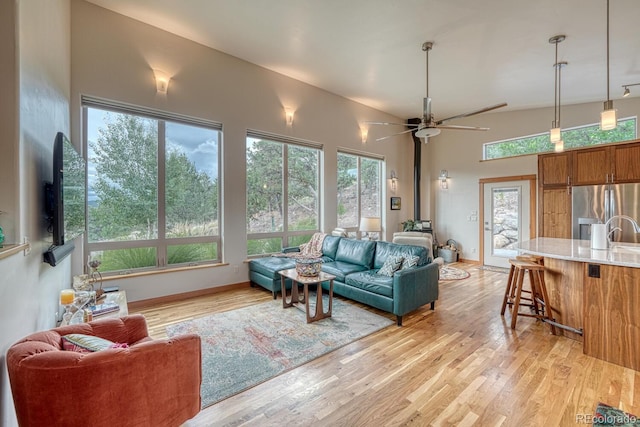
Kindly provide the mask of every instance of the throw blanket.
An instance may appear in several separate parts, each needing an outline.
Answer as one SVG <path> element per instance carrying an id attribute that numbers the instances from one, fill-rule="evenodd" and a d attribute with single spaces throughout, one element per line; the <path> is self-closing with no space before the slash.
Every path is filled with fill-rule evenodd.
<path id="1" fill-rule="evenodd" d="M 315 232 L 308 243 L 303 244 L 299 246 L 300 252 L 291 252 L 287 253 L 275 254 L 272 256 L 281 257 L 285 257 L 301 259 L 305 259 L 322 258 L 322 247 L 324 239 L 327 234 L 320 232 Z"/>

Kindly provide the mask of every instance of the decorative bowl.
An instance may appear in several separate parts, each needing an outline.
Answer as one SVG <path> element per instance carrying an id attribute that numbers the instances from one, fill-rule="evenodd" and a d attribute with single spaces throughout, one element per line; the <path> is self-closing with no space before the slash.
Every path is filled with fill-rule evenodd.
<path id="1" fill-rule="evenodd" d="M 317 258 L 312 259 L 296 259 L 296 271 L 298 275 L 308 277 L 313 277 L 318 276 L 321 270 L 322 260 Z"/>

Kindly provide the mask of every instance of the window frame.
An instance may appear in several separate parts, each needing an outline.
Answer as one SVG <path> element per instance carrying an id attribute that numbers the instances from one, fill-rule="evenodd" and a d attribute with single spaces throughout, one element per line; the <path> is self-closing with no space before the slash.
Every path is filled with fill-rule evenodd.
<path id="1" fill-rule="evenodd" d="M 282 231 L 250 233 L 247 224 L 245 227 L 247 243 L 247 258 L 258 258 L 272 253 L 249 254 L 248 248 L 248 244 L 250 240 L 273 239 L 279 238 L 281 243 L 281 249 L 291 246 L 291 238 L 298 236 L 303 236 L 319 232 L 324 219 L 322 215 L 323 209 L 323 170 L 324 158 L 323 145 L 313 142 L 265 132 L 251 129 L 248 129 L 245 136 L 245 161 L 246 162 L 247 144 L 250 138 L 265 140 L 272 143 L 282 144 L 282 192 L 283 196 L 282 201 Z M 292 146 L 298 148 L 312 149 L 317 150 L 318 157 L 317 162 L 317 168 L 318 172 L 317 177 L 318 188 L 317 205 L 317 228 L 310 230 L 289 230 L 289 202 L 288 198 L 289 180 L 289 148 Z M 245 204 L 245 223 L 248 218 L 248 188 L 245 188 L 246 201 Z M 246 163 L 245 164 L 245 177 L 247 172 Z"/>
<path id="2" fill-rule="evenodd" d="M 136 116 L 156 121 L 158 127 L 157 156 L 157 238 L 151 239 L 93 242 L 89 242 L 89 233 L 84 233 L 84 259 L 88 259 L 92 252 L 127 249 L 136 249 L 151 248 L 156 250 L 156 266 L 143 267 L 121 270 L 112 270 L 102 273 L 106 276 L 126 274 L 191 266 L 213 265 L 221 263 L 223 258 L 223 252 L 221 235 L 223 226 L 222 221 L 223 201 L 221 197 L 222 191 L 222 160 L 223 128 L 222 123 L 200 119 L 154 109 L 127 104 L 105 99 L 82 95 L 81 100 L 82 122 L 82 140 L 83 148 L 88 166 L 89 162 L 88 155 L 89 151 L 88 140 L 88 112 L 90 108 L 116 113 Z M 167 237 L 166 219 L 166 127 L 168 122 L 183 125 L 203 128 L 209 130 L 218 132 L 217 161 L 217 219 L 218 227 L 217 234 L 209 236 Z M 216 259 L 189 261 L 182 263 L 168 263 L 168 247 L 174 246 L 203 243 L 214 244 L 216 248 Z M 88 228 L 89 220 L 89 201 L 87 192 L 85 203 L 86 207 L 86 223 Z M 87 189 L 89 184 L 87 175 Z"/>
<path id="3" fill-rule="evenodd" d="M 529 153 L 516 154 L 508 156 L 487 158 L 487 148 L 493 145 L 518 141 L 523 141 L 543 136 L 549 136 L 549 131 L 540 133 L 518 137 L 484 143 L 482 147 L 482 161 L 489 161 L 529 155 L 535 155 L 553 152 L 553 148 L 549 150 L 542 150 Z M 565 144 L 565 150 L 599 146 L 635 140 L 637 137 L 637 131 L 638 123 L 637 116 L 628 116 L 630 117 L 619 118 L 617 122 L 619 127 L 621 122 L 634 121 L 635 123 L 635 134 L 632 139 L 603 142 L 596 144 L 571 147 L 567 147 Z M 600 127 L 598 123 L 593 123 L 564 129 L 561 130 L 561 135 L 564 135 L 569 132 L 592 127 L 596 128 Z M 553 147 L 553 143 L 549 144 Z"/>
<path id="4" fill-rule="evenodd" d="M 357 217 L 357 222 L 356 226 L 346 227 L 338 223 L 338 214 L 336 210 L 336 223 L 338 227 L 345 229 L 350 237 L 361 239 L 363 233 L 359 230 L 362 217 L 362 200 L 361 196 L 362 186 L 362 159 L 378 161 L 379 165 L 378 169 L 379 173 L 379 209 L 378 216 L 381 220 L 381 231 L 377 233 L 379 239 L 384 229 L 383 214 L 385 210 L 384 197 L 383 191 L 384 187 L 384 171 L 386 166 L 384 157 L 379 157 L 373 154 L 357 152 L 344 149 L 339 149 L 337 153 L 337 157 L 343 155 L 352 156 L 356 158 L 356 165 L 357 171 L 356 182 L 357 190 L 356 194 L 357 200 L 357 205 L 356 209 Z M 336 187 L 336 199 L 337 207 L 339 204 L 337 186 Z M 336 168 L 336 176 L 339 172 L 337 166 Z M 336 160 L 336 164 L 340 163 Z"/>

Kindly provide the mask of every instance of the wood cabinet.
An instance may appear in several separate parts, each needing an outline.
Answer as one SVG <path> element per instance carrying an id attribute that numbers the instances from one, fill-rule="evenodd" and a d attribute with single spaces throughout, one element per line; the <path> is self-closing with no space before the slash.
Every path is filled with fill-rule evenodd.
<path id="1" fill-rule="evenodd" d="M 538 157 L 538 211 L 539 237 L 571 238 L 571 199 L 570 186 L 573 158 L 572 152 L 565 152 L 540 155 Z"/>
<path id="2" fill-rule="evenodd" d="M 607 265 L 595 265 L 599 270 L 599 277 L 590 277 L 587 270 L 590 264 L 584 263 L 584 354 L 639 371 L 640 367 L 640 312 L 638 308 L 640 303 L 640 269 Z"/>
<path id="3" fill-rule="evenodd" d="M 539 219 L 540 229 L 539 237 L 571 238 L 571 196 L 569 188 L 545 188 L 543 187 L 539 193 L 539 211 L 541 214 Z"/>
<path id="4" fill-rule="evenodd" d="M 557 153 L 541 155 L 538 156 L 538 173 L 539 185 L 546 187 L 556 186 L 563 187 L 570 185 L 570 181 L 572 166 L 572 152 L 564 152 L 562 153 Z"/>
<path id="5" fill-rule="evenodd" d="M 557 153 L 538 155 L 538 204 L 539 237 L 552 237 L 571 238 L 571 223 L 572 219 L 571 204 L 571 186 L 640 182 L 640 141 L 635 142 L 586 148 Z"/>
<path id="6" fill-rule="evenodd" d="M 573 328 L 577 330 L 583 330 L 584 317 L 583 314 L 583 288 L 582 278 L 585 265 L 581 262 L 577 262 L 545 257 L 544 262 L 545 267 L 544 274 L 545 283 L 550 301 L 551 313 L 556 322 Z M 556 333 L 578 341 L 583 341 L 583 336 L 566 329 L 556 328 Z"/>
<path id="7" fill-rule="evenodd" d="M 570 180 L 572 185 L 592 185 L 609 183 L 613 173 L 612 154 L 611 147 L 598 147 L 578 150 L 571 152 L 573 156 L 573 167 Z"/>
<path id="8" fill-rule="evenodd" d="M 640 182 L 640 143 L 636 143 L 634 144 L 627 144 L 614 146 L 610 147 L 613 153 L 612 155 L 613 165 L 612 169 L 614 183 Z"/>
<path id="9" fill-rule="evenodd" d="M 640 268 L 572 261 L 545 256 L 545 283 L 549 297 L 552 316 L 558 323 L 582 331 L 582 336 L 567 329 L 555 328 L 558 334 L 582 342 L 584 354 L 638 371 L 640 370 L 640 312 L 638 308 L 640 304 Z"/>

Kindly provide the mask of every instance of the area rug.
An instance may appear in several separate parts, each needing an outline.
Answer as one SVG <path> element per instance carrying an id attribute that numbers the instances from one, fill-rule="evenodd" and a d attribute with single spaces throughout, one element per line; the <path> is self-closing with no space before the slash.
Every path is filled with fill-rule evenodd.
<path id="1" fill-rule="evenodd" d="M 600 402 L 597 406 L 593 421 L 593 426 L 612 426 L 631 427 L 640 426 L 640 419 L 636 416 L 623 411 Z"/>
<path id="2" fill-rule="evenodd" d="M 167 326 L 168 337 L 188 333 L 200 334 L 202 346 L 202 376 L 201 395 L 203 408 L 227 398 L 363 337 L 395 323 L 391 319 L 369 312 L 334 297 L 332 317 L 308 324 L 304 310 L 297 307 L 284 309 L 280 299 Z M 328 304 L 325 300 L 325 311 Z"/>
<path id="3" fill-rule="evenodd" d="M 470 273 L 464 270 L 453 267 L 451 267 L 444 265 L 446 266 L 441 267 L 439 271 L 440 271 L 439 276 L 439 280 L 443 281 L 446 280 L 460 280 L 468 278 L 470 275 Z"/>

